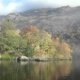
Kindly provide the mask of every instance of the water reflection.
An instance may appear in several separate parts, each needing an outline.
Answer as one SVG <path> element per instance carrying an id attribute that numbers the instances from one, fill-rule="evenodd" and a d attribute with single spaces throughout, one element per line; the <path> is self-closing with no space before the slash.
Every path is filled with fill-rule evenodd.
<path id="1" fill-rule="evenodd" d="M 54 62 L 24 62 L 26 63 L 22 62 L 21 63 L 11 62 L 0 62 L 0 80 L 63 80 L 67 78 L 70 74 L 72 70 L 70 69 L 72 69 L 71 62 L 69 61 L 63 61 L 57 62 L 58 61 Z"/>

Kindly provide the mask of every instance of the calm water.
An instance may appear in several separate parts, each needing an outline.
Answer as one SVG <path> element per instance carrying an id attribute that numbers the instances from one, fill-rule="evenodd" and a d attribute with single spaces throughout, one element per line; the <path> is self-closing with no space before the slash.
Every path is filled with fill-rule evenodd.
<path id="1" fill-rule="evenodd" d="M 80 80 L 80 68 L 79 64 L 80 62 L 74 63 L 70 61 L 63 61 L 47 62 L 21 62 L 19 63 L 15 62 L 11 62 L 5 61 L 7 62 L 0 62 L 0 80 Z"/>

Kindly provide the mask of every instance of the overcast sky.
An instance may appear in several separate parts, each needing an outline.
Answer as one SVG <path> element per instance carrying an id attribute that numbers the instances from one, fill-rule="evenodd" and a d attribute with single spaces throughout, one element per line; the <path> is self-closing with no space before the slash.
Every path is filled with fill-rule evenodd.
<path id="1" fill-rule="evenodd" d="M 4 14 L 8 14 L 9 13 L 22 11 L 34 8 L 41 8 L 44 7 L 42 8 L 51 7 L 56 7 L 69 5 L 72 6 L 79 6 L 80 4 L 80 0 L 0 0 L 0 15 Z"/>

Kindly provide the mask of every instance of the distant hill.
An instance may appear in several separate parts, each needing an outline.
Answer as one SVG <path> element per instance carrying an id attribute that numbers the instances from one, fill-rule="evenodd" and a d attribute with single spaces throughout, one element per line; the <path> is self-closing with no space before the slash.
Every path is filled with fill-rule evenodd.
<path id="1" fill-rule="evenodd" d="M 29 25 L 33 25 L 38 27 L 39 28 L 44 29 L 49 32 L 56 36 L 59 36 L 68 42 L 73 42 L 71 43 L 79 44 L 80 42 L 80 6 L 76 7 L 64 6 L 63 7 L 55 8 L 48 8 L 34 9 L 19 13 L 15 13 L 17 14 L 13 13 L 8 15 L 4 17 L 3 18 L 3 19 L 8 18 L 12 19 L 15 24 L 16 22 L 17 28 L 18 28 L 20 29 L 24 27 L 28 27 Z"/>

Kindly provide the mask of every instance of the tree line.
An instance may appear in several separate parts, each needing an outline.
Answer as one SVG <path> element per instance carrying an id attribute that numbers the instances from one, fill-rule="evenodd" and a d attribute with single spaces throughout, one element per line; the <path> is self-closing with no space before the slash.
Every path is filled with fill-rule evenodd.
<path id="1" fill-rule="evenodd" d="M 71 49 L 70 45 L 65 42 L 62 40 L 61 40 L 57 37 L 51 37 L 53 36 L 44 30 L 38 29 L 37 27 L 33 26 L 26 27 L 22 29 L 21 30 L 16 28 L 16 26 L 13 22 L 12 20 L 7 19 L 3 21 L 1 25 L 0 36 L 0 54 L 7 54 L 17 56 L 24 55 L 30 57 L 36 56 L 37 57 L 54 57 L 52 58 L 56 57 L 54 58 L 59 57 L 65 57 L 65 55 L 71 56 L 69 55 L 71 55 L 70 52 L 71 54 Z"/>

